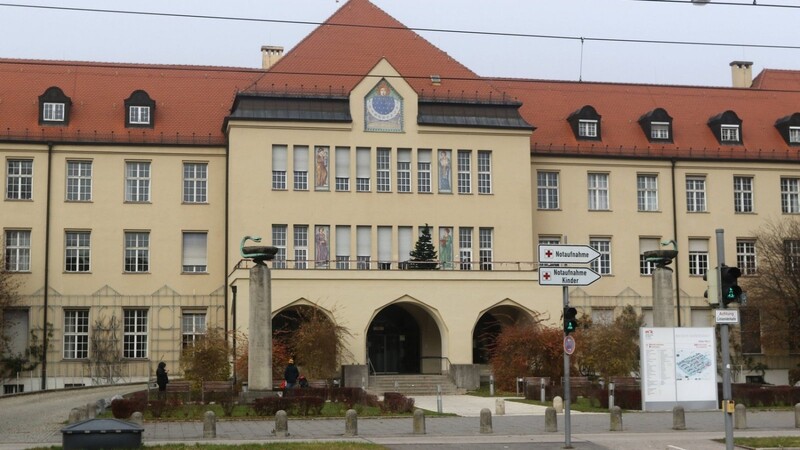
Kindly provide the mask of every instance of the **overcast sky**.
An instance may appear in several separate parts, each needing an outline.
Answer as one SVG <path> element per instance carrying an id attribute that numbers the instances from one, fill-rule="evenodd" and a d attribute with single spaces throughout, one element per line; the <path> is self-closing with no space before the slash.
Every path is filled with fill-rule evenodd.
<path id="1" fill-rule="evenodd" d="M 796 36 L 800 17 L 800 0 L 757 0 L 758 7 L 750 0 L 728 0 L 699 7 L 683 0 L 371 0 L 375 4 L 410 28 L 469 31 L 473 33 L 418 31 L 421 35 L 480 75 L 518 78 L 728 86 L 731 82 L 729 62 L 736 60 L 753 61 L 753 76 L 765 68 L 800 70 L 800 41 Z M 344 0 L 38 0 L 0 1 L 0 58 L 47 59 L 114 62 L 259 67 L 261 45 L 281 45 L 288 51 L 316 26 L 311 24 L 269 22 L 280 21 L 321 23 L 344 4 Z M 44 9 L 11 5 L 31 5 L 130 11 L 218 17 L 213 19 Z M 726 46 L 612 42 L 603 39 L 735 44 Z M 751 46 L 780 46 L 797 48 L 760 48 Z M 258 19 L 253 21 L 233 20 L 229 18 Z M 497 32 L 516 36 L 497 36 Z M 796 8 L 767 6 L 788 5 Z"/>

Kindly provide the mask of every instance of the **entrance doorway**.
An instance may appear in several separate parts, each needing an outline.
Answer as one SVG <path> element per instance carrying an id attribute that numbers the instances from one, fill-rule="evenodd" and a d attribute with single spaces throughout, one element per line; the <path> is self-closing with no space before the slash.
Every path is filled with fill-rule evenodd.
<path id="1" fill-rule="evenodd" d="M 367 335 L 367 351 L 372 370 L 377 374 L 403 373 L 420 373 L 421 363 L 421 341 L 420 328 L 416 319 L 404 308 L 398 305 L 390 305 L 378 313 L 370 325 Z"/>

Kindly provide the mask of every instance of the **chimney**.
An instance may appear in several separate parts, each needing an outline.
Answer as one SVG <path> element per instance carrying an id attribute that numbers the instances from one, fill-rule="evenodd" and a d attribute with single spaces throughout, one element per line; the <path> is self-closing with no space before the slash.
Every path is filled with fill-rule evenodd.
<path id="1" fill-rule="evenodd" d="M 752 84 L 752 68 L 753 62 L 747 61 L 734 61 L 730 63 L 732 78 L 732 86 L 735 88 L 750 88 Z"/>
<path id="2" fill-rule="evenodd" d="M 280 46 L 261 46 L 262 58 L 262 69 L 267 70 L 275 64 L 283 55 L 284 48 Z"/>

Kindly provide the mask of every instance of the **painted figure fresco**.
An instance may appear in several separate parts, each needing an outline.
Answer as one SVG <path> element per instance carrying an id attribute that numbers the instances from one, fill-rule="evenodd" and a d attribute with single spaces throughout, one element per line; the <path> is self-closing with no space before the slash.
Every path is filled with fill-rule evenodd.
<path id="1" fill-rule="evenodd" d="M 452 192 L 452 178 L 451 155 L 451 150 L 439 150 L 438 163 L 439 185 L 439 192 Z"/>
<path id="2" fill-rule="evenodd" d="M 325 190 L 329 189 L 329 147 L 321 146 L 315 147 L 315 189 L 320 190 Z"/>

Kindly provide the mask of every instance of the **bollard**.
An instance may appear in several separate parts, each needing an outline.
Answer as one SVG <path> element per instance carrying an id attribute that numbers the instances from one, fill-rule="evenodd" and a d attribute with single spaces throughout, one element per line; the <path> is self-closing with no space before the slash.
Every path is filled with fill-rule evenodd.
<path id="1" fill-rule="evenodd" d="M 543 376 L 540 380 L 540 400 L 543 404 L 546 400 L 546 396 L 545 381 Z"/>
<path id="2" fill-rule="evenodd" d="M 216 414 L 212 411 L 207 411 L 204 413 L 203 428 L 203 438 L 216 438 Z"/>
<path id="3" fill-rule="evenodd" d="M 70 411 L 68 419 L 68 424 L 73 424 L 81 421 L 81 413 L 79 408 L 74 408 Z"/>
<path id="4" fill-rule="evenodd" d="M 744 404 L 736 404 L 734 408 L 734 425 L 735 429 L 747 429 L 746 408 Z"/>
<path id="5" fill-rule="evenodd" d="M 440 415 L 443 411 L 442 399 L 441 390 L 441 385 L 437 385 L 437 411 Z"/>
<path id="6" fill-rule="evenodd" d="M 93 419 L 96 417 L 97 411 L 97 407 L 95 402 L 91 403 L 87 403 L 86 407 L 87 413 L 87 419 Z"/>
<path id="7" fill-rule="evenodd" d="M 608 392 L 609 394 L 609 409 L 614 407 L 615 399 L 614 400 L 615 390 L 615 386 L 613 382 L 609 382 L 608 386 L 609 386 Z"/>
<path id="8" fill-rule="evenodd" d="M 494 379 L 492 374 L 490 374 L 489 378 L 489 382 L 490 396 L 494 396 L 494 391 L 495 393 L 494 386 Z"/>
<path id="9" fill-rule="evenodd" d="M 493 432 L 492 427 L 492 420 L 491 411 L 487 408 L 483 408 L 480 412 L 480 433 L 484 434 L 488 434 Z"/>
<path id="10" fill-rule="evenodd" d="M 673 407 L 673 430 L 686 430 L 685 415 L 685 411 L 683 406 L 677 405 Z"/>
<path id="11" fill-rule="evenodd" d="M 496 399 L 496 410 L 495 414 L 498 415 L 505 415 L 505 400 L 503 399 Z"/>
<path id="12" fill-rule="evenodd" d="M 426 430 L 425 419 L 424 411 L 420 409 L 415 409 L 413 416 L 413 434 L 426 434 Z"/>
<path id="13" fill-rule="evenodd" d="M 619 406 L 615 406 L 611 408 L 610 417 L 610 431 L 623 431 L 622 411 Z"/>
<path id="14" fill-rule="evenodd" d="M 346 411 L 345 424 L 345 436 L 357 436 L 358 434 L 357 413 L 354 409 L 350 409 Z"/>
<path id="15" fill-rule="evenodd" d="M 560 396 L 555 396 L 553 399 L 553 406 L 556 412 L 560 414 L 561 413 L 563 413 L 564 409 L 564 405 L 563 400 Z"/>
<path id="16" fill-rule="evenodd" d="M 143 415 L 142 413 L 137 411 L 138 412 L 135 412 L 131 415 L 130 420 L 131 422 L 141 426 L 143 425 Z"/>
<path id="17" fill-rule="evenodd" d="M 275 427 L 273 433 L 277 437 L 284 438 L 289 435 L 288 428 L 288 424 L 287 413 L 283 410 L 279 410 L 275 415 Z"/>
<path id="18" fill-rule="evenodd" d="M 798 403 L 794 406 L 795 422 L 795 428 L 800 428 L 800 403 Z"/>
<path id="19" fill-rule="evenodd" d="M 545 413 L 545 432 L 558 432 L 557 421 L 557 416 L 555 408 L 551 407 L 547 407 Z"/>

